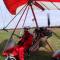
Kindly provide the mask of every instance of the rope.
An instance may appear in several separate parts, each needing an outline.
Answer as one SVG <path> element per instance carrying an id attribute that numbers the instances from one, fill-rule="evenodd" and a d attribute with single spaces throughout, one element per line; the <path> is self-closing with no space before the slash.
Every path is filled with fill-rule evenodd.
<path id="1" fill-rule="evenodd" d="M 30 5 L 33 16 L 36 24 L 37 29 L 38 28 L 38 24 L 37 21 L 34 11 L 32 5 Z"/>
<path id="2" fill-rule="evenodd" d="M 25 17 L 24 22 L 22 26 L 23 27 L 25 23 L 28 13 L 29 9 L 29 6 Z"/>
<path id="3" fill-rule="evenodd" d="M 23 7 L 22 8 L 14 17 L 4 28 L 7 28 L 8 26 L 15 18 L 24 8 L 26 5 Z"/>

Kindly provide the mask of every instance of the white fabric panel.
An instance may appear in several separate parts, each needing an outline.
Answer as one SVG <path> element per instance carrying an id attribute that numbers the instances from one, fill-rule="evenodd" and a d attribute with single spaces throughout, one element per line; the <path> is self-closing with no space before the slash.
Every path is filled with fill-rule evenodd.
<path id="1" fill-rule="evenodd" d="M 50 10 L 57 10 L 57 8 L 54 5 L 56 5 L 60 9 L 60 3 L 59 2 L 53 2 L 51 3 L 51 2 L 43 2 L 41 1 L 41 2 L 38 1 L 39 4 L 41 4 L 41 6 L 43 6 L 46 9 L 46 7 L 48 7 Z M 44 6 L 44 5 L 46 5 Z M 47 6 L 45 7 L 45 6 Z M 53 4 L 52 3 L 53 3 Z"/>
<path id="2" fill-rule="evenodd" d="M 50 26 L 60 26 L 60 11 L 56 10 L 48 10 L 50 11 L 46 10 L 44 12 L 34 6 L 33 6 L 36 18 L 37 18 L 37 22 L 39 27 L 44 27 L 48 26 L 48 19 L 47 21 L 48 16 L 47 18 L 47 13 L 49 13 L 50 17 Z M 3 2 L 3 0 L 0 0 L 0 29 L 1 29 L 6 26 L 9 22 L 14 16 L 15 15 L 11 15 L 6 8 Z M 28 27 L 36 27 L 36 26 L 33 15 L 32 14 L 31 9 L 29 9 L 28 15 L 24 25 L 24 27 L 30 26 Z M 16 25 L 20 17 L 23 12 L 23 10 L 14 20 L 7 28 L 8 29 L 15 28 Z M 55 6 L 54 6 L 49 2 L 50 3 L 44 2 L 45 3 L 41 2 L 44 4 L 50 9 L 56 9 Z M 23 17 L 20 22 L 18 26 L 18 28 L 24 28 L 22 27 L 26 13 L 25 11 L 25 15 L 24 13 Z M 21 7 L 17 8 L 16 14 L 19 10 L 23 7 Z M 58 6 L 59 6 L 60 9 L 60 3 L 53 3 L 56 4 Z"/>
<path id="3" fill-rule="evenodd" d="M 50 16 L 50 24 L 51 22 L 50 26 L 60 26 L 60 11 L 55 10 L 54 12 L 54 10 L 49 12 Z"/>

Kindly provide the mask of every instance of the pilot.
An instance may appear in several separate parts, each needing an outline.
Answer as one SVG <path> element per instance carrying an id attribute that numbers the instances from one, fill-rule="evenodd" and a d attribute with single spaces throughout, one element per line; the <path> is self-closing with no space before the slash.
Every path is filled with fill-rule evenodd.
<path id="1" fill-rule="evenodd" d="M 32 46 L 33 35 L 28 31 L 28 28 L 24 28 L 24 35 L 21 37 L 18 36 L 18 37 L 20 40 L 17 45 L 18 46 L 16 46 L 13 48 L 11 53 L 9 54 L 14 57 L 18 57 L 19 60 L 24 60 L 24 56 L 26 51 Z M 10 50 L 11 52 L 11 49 Z"/>

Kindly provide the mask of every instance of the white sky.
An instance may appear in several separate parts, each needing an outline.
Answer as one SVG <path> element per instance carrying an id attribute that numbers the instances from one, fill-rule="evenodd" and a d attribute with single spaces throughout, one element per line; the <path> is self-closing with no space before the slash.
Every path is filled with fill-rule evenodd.
<path id="1" fill-rule="evenodd" d="M 60 26 L 60 11 L 57 10 L 51 10 L 49 11 L 47 10 L 43 12 L 36 8 L 34 12 L 35 12 L 36 15 L 37 21 L 40 28 L 41 26 L 48 26 L 48 23 L 47 23 L 48 21 L 47 21 L 47 13 L 49 13 L 50 16 L 50 22 L 51 24 L 50 24 L 51 26 Z M 9 13 L 4 4 L 4 5 L 3 0 L 0 0 L 0 29 L 1 29 L 6 26 L 8 23 L 14 16 Z M 30 27 L 35 27 L 36 25 L 35 25 L 35 22 L 31 20 L 33 19 L 33 16 L 30 9 L 29 9 L 29 12 L 24 26 L 30 26 Z M 7 28 L 11 29 L 10 28 L 14 28 L 16 25 L 18 20 L 18 21 L 22 13 L 22 12 L 15 19 Z M 24 15 L 19 25 L 18 28 L 21 28 L 23 24 L 24 21 L 24 16 L 26 15 L 24 14 Z M 27 13 L 25 12 L 25 13 Z"/>

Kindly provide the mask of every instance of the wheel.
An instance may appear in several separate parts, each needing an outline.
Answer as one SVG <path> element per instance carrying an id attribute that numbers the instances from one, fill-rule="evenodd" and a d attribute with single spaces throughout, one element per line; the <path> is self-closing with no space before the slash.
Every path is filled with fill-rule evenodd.
<path id="1" fill-rule="evenodd" d="M 12 56 L 9 56 L 4 59 L 6 60 L 16 60 L 16 58 Z"/>

